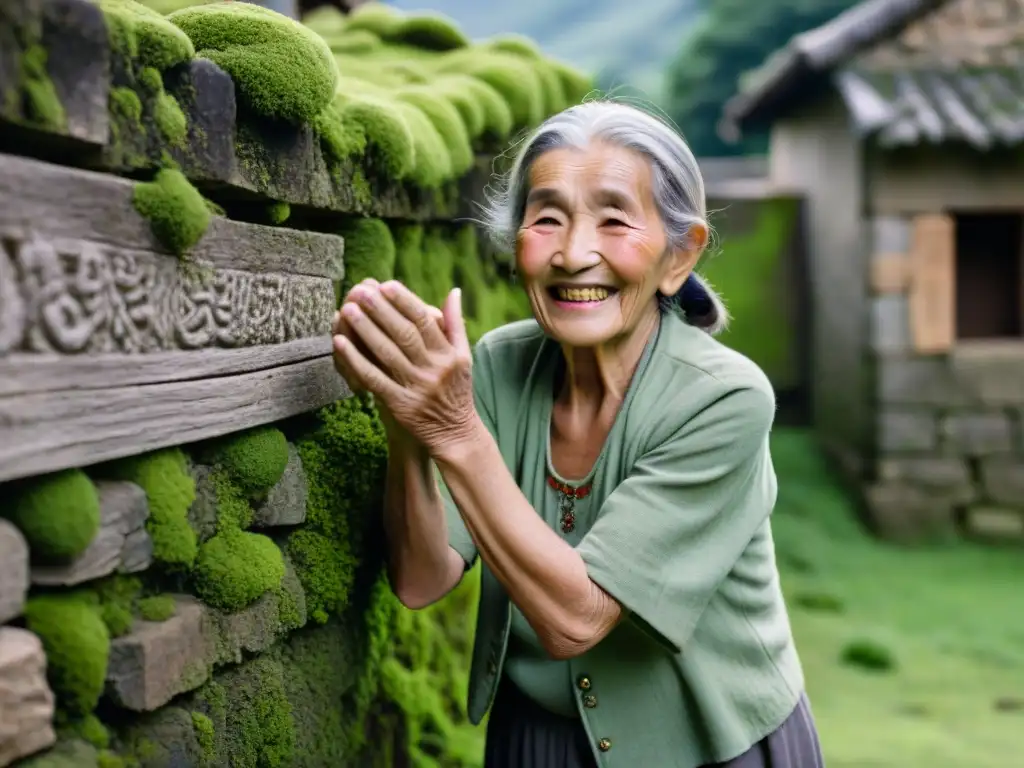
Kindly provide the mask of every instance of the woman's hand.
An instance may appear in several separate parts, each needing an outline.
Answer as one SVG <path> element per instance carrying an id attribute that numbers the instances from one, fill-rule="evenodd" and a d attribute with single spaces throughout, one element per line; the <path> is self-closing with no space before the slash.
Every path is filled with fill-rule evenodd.
<path id="1" fill-rule="evenodd" d="M 433 454 L 472 435 L 476 417 L 471 380 L 471 352 L 461 312 L 459 289 L 453 290 L 446 300 L 440 324 L 431 308 L 402 284 L 394 281 L 381 285 L 365 280 L 351 290 L 340 312 L 339 329 L 345 329 L 334 336 L 335 365 L 354 391 L 371 391 L 393 421 Z"/>
<path id="2" fill-rule="evenodd" d="M 335 313 L 332 323 L 331 330 L 332 336 L 342 335 L 354 344 L 359 352 L 370 362 L 380 368 L 380 362 L 366 347 L 359 336 L 354 332 L 341 310 Z M 397 424 L 385 405 L 378 401 L 375 405 L 391 444 L 404 444 L 414 441 L 404 428 Z M 367 278 L 351 288 L 343 301 L 342 306 L 355 300 L 361 290 L 379 289 L 379 282 L 372 278 Z M 443 330 L 444 324 L 442 312 L 439 308 L 427 305 L 427 310 Z M 353 393 L 358 394 L 366 391 L 359 382 L 346 380 Z"/>

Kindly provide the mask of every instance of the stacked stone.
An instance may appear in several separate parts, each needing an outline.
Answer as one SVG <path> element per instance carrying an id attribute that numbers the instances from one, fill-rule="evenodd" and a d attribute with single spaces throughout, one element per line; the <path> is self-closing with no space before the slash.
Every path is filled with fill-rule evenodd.
<path id="1" fill-rule="evenodd" d="M 915 312 L 914 284 L 920 274 L 942 275 L 942 248 L 926 249 L 920 264 L 915 267 L 913 233 L 923 217 L 881 216 L 873 218 L 873 254 L 870 266 L 872 292 L 870 324 L 875 413 L 873 454 L 875 482 L 867 489 L 868 507 L 873 519 L 884 534 L 897 540 L 964 533 L 977 537 L 1024 540 L 1024 358 L 1014 345 L 953 343 L 951 306 L 935 313 Z M 928 216 L 948 229 L 943 216 Z"/>

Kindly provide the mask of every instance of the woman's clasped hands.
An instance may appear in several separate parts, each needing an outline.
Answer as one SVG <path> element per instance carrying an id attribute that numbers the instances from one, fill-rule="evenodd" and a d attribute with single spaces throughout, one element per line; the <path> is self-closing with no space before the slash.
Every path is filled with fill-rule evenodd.
<path id="1" fill-rule="evenodd" d="M 400 282 L 367 279 L 354 286 L 347 295 L 335 319 L 333 344 L 335 367 L 354 392 L 367 391 L 373 394 L 389 432 L 397 425 L 436 457 L 450 447 L 471 436 L 476 419 L 471 376 L 472 357 L 461 309 L 461 292 L 456 288 L 449 294 L 441 311 L 428 305 Z"/>

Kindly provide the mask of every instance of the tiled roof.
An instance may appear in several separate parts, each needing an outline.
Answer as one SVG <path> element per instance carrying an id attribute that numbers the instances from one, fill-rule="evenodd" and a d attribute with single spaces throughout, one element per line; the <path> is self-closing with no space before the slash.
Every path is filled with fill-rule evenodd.
<path id="1" fill-rule="evenodd" d="M 927 143 L 962 142 L 982 150 L 1024 143 L 1024 69 L 989 69 L 876 72 L 848 70 L 836 74 L 835 82 L 857 129 L 863 135 L 873 134 L 882 147 L 895 147 Z"/>
<path id="2" fill-rule="evenodd" d="M 771 56 L 758 71 L 745 80 L 745 86 L 724 108 L 721 130 L 724 136 L 737 136 L 741 126 L 748 123 L 768 121 L 781 109 L 791 105 L 814 92 L 813 85 L 863 50 L 891 37 L 915 20 L 942 6 L 947 0 L 865 0 L 841 14 L 827 24 L 796 36 L 783 48 Z"/>

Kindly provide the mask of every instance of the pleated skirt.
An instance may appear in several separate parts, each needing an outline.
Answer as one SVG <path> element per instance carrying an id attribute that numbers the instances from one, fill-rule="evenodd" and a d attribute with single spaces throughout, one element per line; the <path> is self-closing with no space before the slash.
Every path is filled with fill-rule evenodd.
<path id="1" fill-rule="evenodd" d="M 484 768 L 598 768 L 584 728 L 579 720 L 563 717 L 544 710 L 523 693 L 507 678 L 501 683 L 488 723 Z M 778 729 L 743 754 L 729 761 L 707 766 L 703 768 L 823 768 L 824 764 L 816 728 L 806 696 L 801 696 L 796 708 Z"/>

